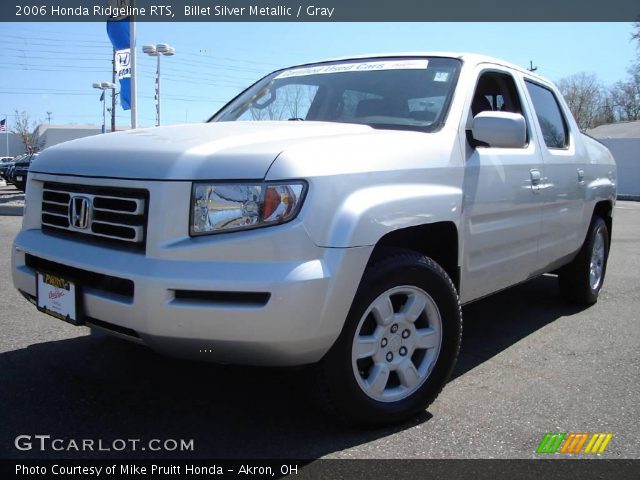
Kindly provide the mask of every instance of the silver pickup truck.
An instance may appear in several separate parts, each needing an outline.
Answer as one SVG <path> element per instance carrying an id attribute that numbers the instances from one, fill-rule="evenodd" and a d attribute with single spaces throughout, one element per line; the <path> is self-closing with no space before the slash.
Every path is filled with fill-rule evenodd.
<path id="1" fill-rule="evenodd" d="M 359 424 L 379 425 L 401 421 L 424 410 L 444 387 L 459 352 L 462 328 L 461 305 L 545 273 L 557 273 L 560 288 L 570 300 L 584 304 L 595 303 L 604 281 L 616 194 L 616 164 L 605 146 L 581 134 L 558 90 L 550 82 L 526 70 L 495 59 L 468 54 L 416 53 L 346 58 L 293 67 L 271 73 L 234 98 L 206 123 L 134 130 L 77 140 L 46 149 L 30 167 L 23 227 L 12 248 L 13 281 L 17 289 L 40 310 L 65 321 L 103 330 L 170 355 L 226 363 L 265 365 L 303 365 L 321 403 L 341 417 Z"/>

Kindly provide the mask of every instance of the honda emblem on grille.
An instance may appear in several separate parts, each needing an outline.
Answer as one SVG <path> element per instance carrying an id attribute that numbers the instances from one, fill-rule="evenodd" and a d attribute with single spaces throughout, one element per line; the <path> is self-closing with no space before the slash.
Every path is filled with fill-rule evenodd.
<path id="1" fill-rule="evenodd" d="M 69 208 L 69 219 L 70 225 L 74 228 L 83 230 L 88 228 L 90 224 L 91 214 L 91 202 L 89 198 L 80 196 L 73 196 L 70 201 Z"/>

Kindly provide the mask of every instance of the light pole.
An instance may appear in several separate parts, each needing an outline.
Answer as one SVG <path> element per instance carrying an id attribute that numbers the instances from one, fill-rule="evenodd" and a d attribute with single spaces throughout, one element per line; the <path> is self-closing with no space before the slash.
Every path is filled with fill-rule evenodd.
<path id="1" fill-rule="evenodd" d="M 156 101 L 156 126 L 160 126 L 161 120 L 160 95 L 160 56 L 173 56 L 175 53 L 175 48 L 167 44 L 161 43 L 156 45 L 147 45 L 143 46 L 143 52 L 149 56 L 157 58 L 156 85 L 156 93 L 155 97 Z"/>
<path id="2" fill-rule="evenodd" d="M 106 99 L 105 90 L 112 90 L 112 95 L 115 95 L 115 89 L 116 87 L 114 83 L 110 82 L 96 82 L 92 84 L 94 88 L 102 90 L 102 95 L 101 97 L 103 110 L 103 114 L 102 133 L 106 133 Z"/>

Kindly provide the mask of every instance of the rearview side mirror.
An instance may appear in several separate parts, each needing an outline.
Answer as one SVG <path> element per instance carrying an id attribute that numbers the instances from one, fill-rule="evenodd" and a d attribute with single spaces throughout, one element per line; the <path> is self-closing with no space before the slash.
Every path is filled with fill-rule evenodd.
<path id="1" fill-rule="evenodd" d="M 502 148 L 523 148 L 527 145 L 526 124 L 525 119 L 521 114 L 508 112 L 483 111 L 479 113 L 474 117 L 471 131 L 473 139 L 479 142 L 483 142 L 491 147 Z"/>

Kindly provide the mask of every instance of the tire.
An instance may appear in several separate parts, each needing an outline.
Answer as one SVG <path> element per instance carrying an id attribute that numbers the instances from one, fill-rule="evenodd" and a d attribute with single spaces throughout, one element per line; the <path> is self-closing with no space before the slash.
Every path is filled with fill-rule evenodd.
<path id="1" fill-rule="evenodd" d="M 402 422 L 423 412 L 435 399 L 446 383 L 455 364 L 460 346 L 462 330 L 462 318 L 457 292 L 447 273 L 432 259 L 410 251 L 397 251 L 375 261 L 365 272 L 340 336 L 330 350 L 315 368 L 314 377 L 318 395 L 316 399 L 325 410 L 347 423 L 371 427 L 387 425 Z"/>
<path id="2" fill-rule="evenodd" d="M 579 252 L 572 262 L 560 269 L 558 276 L 560 288 L 563 295 L 573 303 L 580 305 L 591 305 L 596 303 L 604 281 L 609 251 L 609 232 L 605 222 L 600 216 L 595 216 L 592 220 L 584 243 Z"/>

